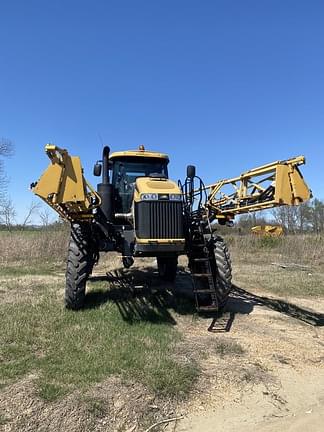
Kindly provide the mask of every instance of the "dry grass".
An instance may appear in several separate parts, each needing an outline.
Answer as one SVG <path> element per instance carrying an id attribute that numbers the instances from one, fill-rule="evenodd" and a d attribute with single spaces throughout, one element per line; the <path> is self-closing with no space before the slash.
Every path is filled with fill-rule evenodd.
<path id="1" fill-rule="evenodd" d="M 233 266 L 234 283 L 242 288 L 254 291 L 266 291 L 285 296 L 301 297 L 308 296 L 324 296 L 324 238 L 320 235 L 291 235 L 280 238 L 258 237 L 251 235 L 235 236 L 225 235 L 231 253 Z M 277 264 L 285 264 L 285 269 Z"/>
<path id="2" fill-rule="evenodd" d="M 260 289 L 278 294 L 319 296 L 324 294 L 324 240 L 322 235 L 291 235 L 280 238 L 262 238 L 251 235 L 241 235 L 233 234 L 229 231 L 224 236 L 227 242 L 232 256 L 234 276 L 234 282 L 243 288 Z M 68 232 L 66 228 L 58 231 L 30 231 L 6 233 L 0 231 L 0 276 L 6 276 L 51 275 L 64 272 L 66 258 L 68 237 Z M 94 271 L 108 271 L 121 266 L 120 254 L 103 254 L 98 267 Z M 304 271 L 290 268 L 284 269 L 277 267 L 272 263 L 294 264 L 306 266 Z M 148 268 L 152 266 L 153 259 L 137 259 L 135 268 L 140 267 Z M 179 264 L 186 267 L 186 257 L 181 257 Z"/>
<path id="3" fill-rule="evenodd" d="M 263 262 L 267 256 L 270 259 L 280 258 L 286 261 L 302 264 L 316 266 L 324 265 L 324 237 L 321 235 L 305 234 L 301 235 L 291 235 L 280 238 L 264 238 L 251 235 L 232 235 L 230 229 L 224 236 L 233 256 L 235 256 L 236 261 L 252 261 L 257 263 Z M 57 231 L 44 230 L 36 231 L 15 231 L 11 233 L 0 231 L 0 264 L 4 265 L 8 264 L 17 263 L 24 264 L 47 261 L 56 262 L 65 262 L 68 238 L 68 229 L 65 228 Z"/>
<path id="4" fill-rule="evenodd" d="M 158 394 L 179 396 L 188 392 L 198 372 L 195 364 L 180 365 L 169 355 L 173 350 L 173 345 L 182 337 L 170 323 L 167 311 L 163 311 L 154 303 L 147 302 L 140 318 L 129 320 L 125 319 L 118 307 L 121 303 L 126 306 L 131 303 L 143 308 L 144 300 L 123 298 L 107 301 L 107 291 L 121 288 L 105 281 L 89 281 L 86 308 L 78 313 L 64 310 L 62 304 L 62 293 L 64 289 L 64 272 L 66 256 L 68 233 L 63 231 L 43 231 L 27 232 L 0 233 L 1 258 L 0 277 L 0 318 L 1 324 L 0 339 L 1 353 L 0 382 L 7 385 L 29 373 L 37 372 L 37 394 L 44 399 L 51 400 L 57 399 L 67 392 L 90 386 L 112 375 L 141 382 Z M 115 254 L 106 254 L 95 271 L 105 272 L 120 267 L 120 261 Z"/>
<path id="5" fill-rule="evenodd" d="M 214 347 L 215 351 L 220 357 L 231 356 L 231 357 L 244 355 L 243 354 L 245 353 L 245 349 L 237 342 L 234 340 L 224 338 L 220 338 L 215 342 Z"/>
<path id="6" fill-rule="evenodd" d="M 25 265 L 38 263 L 55 262 L 65 262 L 67 249 L 68 235 L 68 229 L 61 229 L 63 230 L 52 231 L 48 230 L 38 231 L 26 231 L 0 232 L 0 265 L 15 265 L 13 264 Z"/>
<path id="7" fill-rule="evenodd" d="M 324 239 L 322 235 L 302 234 L 304 235 L 290 235 L 279 238 L 263 237 L 259 237 L 251 235 L 230 235 L 230 232 L 225 238 L 233 255 L 235 256 L 236 261 L 261 263 L 272 260 L 281 260 L 281 262 L 286 262 L 316 266 L 324 266 Z"/>

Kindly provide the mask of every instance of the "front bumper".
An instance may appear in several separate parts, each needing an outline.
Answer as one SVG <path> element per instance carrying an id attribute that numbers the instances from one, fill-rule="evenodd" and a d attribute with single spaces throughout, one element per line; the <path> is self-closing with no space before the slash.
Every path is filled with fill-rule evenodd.
<path id="1" fill-rule="evenodd" d="M 140 241 L 136 241 L 134 249 L 134 256 L 155 256 L 163 254 L 163 255 L 172 254 L 178 254 L 178 255 L 183 253 L 185 249 L 185 239 L 173 240 L 169 241 L 159 239 L 157 240 L 148 240 L 144 241 L 141 239 Z"/>

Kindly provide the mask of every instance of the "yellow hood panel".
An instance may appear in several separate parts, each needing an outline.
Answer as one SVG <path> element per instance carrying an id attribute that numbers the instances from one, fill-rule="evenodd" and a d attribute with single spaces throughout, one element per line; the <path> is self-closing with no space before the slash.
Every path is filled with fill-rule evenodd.
<path id="1" fill-rule="evenodd" d="M 141 193 L 151 193 L 180 194 L 181 192 L 177 184 L 173 181 L 166 179 L 154 179 L 147 177 L 141 177 L 136 179 L 136 185 L 135 193 L 134 198 L 137 202 Z"/>

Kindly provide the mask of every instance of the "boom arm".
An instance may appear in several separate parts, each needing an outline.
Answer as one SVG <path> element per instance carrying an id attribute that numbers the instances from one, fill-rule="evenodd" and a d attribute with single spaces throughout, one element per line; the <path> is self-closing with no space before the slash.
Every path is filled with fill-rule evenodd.
<path id="1" fill-rule="evenodd" d="M 294 158 L 271 163 L 248 171 L 235 178 L 223 180 L 205 187 L 207 194 L 206 208 L 211 216 L 220 220 L 232 219 L 235 215 L 257 211 L 283 205 L 297 205 L 306 201 L 312 197 L 311 192 L 304 180 L 298 166 L 305 163 L 305 158 L 302 156 Z"/>
<path id="2" fill-rule="evenodd" d="M 207 200 L 203 207 L 207 212 L 210 221 L 218 219 L 220 223 L 233 219 L 235 215 L 257 211 L 283 205 L 298 205 L 308 200 L 312 195 L 300 172 L 298 167 L 306 162 L 303 156 L 287 160 L 274 162 L 248 171 L 235 178 L 222 180 L 208 186 L 204 186 L 197 190 L 191 189 L 190 195 L 201 194 L 204 190 L 207 195 Z M 40 197 L 62 217 L 70 221 L 94 218 L 93 210 L 101 204 L 101 197 L 84 178 L 83 171 L 79 157 L 69 156 L 68 151 L 47 143 L 45 150 L 51 162 L 50 166 L 46 169 L 39 181 L 31 185 L 32 191 Z"/>
<path id="3" fill-rule="evenodd" d="M 68 154 L 67 150 L 62 149 L 54 145 L 48 144 L 44 148 L 52 164 L 45 170 L 38 182 L 31 184 L 32 191 L 41 198 L 62 217 L 70 221 L 93 218 L 93 214 L 92 210 L 100 205 L 101 201 L 100 197 L 86 180 L 83 175 L 83 171 L 79 157 L 73 157 Z"/>

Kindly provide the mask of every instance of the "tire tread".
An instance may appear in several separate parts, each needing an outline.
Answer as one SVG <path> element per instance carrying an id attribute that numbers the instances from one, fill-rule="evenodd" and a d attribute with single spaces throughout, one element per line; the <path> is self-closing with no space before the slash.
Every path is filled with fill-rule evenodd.
<path id="1" fill-rule="evenodd" d="M 71 229 L 70 241 L 68 251 L 68 255 L 66 273 L 65 304 L 66 308 L 76 310 L 81 309 L 84 304 L 85 296 L 86 282 L 92 270 L 94 262 L 90 246 L 89 229 L 85 224 L 72 224 Z"/>

